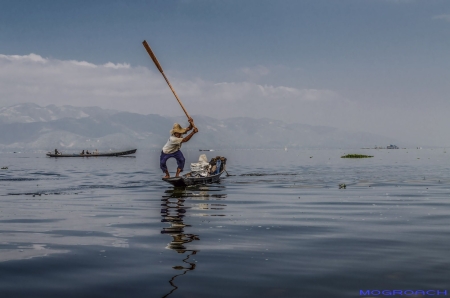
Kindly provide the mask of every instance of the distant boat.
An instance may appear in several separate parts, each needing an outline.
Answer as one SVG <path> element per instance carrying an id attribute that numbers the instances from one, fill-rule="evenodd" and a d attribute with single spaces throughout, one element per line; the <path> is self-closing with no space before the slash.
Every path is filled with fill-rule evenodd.
<path id="1" fill-rule="evenodd" d="M 49 153 L 45 154 L 50 157 L 95 157 L 114 156 L 121 156 L 128 155 L 136 153 L 137 149 L 132 149 L 132 150 L 116 152 L 106 152 L 102 153 L 100 152 L 96 154 L 92 153 L 93 154 L 79 154 L 81 153 L 75 154 L 54 154 L 49 152 Z"/>
<path id="2" fill-rule="evenodd" d="M 199 151 L 215 151 L 212 149 L 199 149 Z"/>

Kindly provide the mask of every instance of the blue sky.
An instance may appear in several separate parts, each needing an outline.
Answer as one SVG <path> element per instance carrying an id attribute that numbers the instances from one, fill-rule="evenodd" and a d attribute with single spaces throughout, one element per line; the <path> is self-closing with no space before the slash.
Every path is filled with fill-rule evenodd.
<path id="1" fill-rule="evenodd" d="M 409 140 L 419 139 L 440 145 L 444 126 L 450 126 L 445 113 L 449 112 L 450 44 L 450 0 L 396 0 L 232 1 L 185 0 L 181 1 L 0 1 L 0 53 L 5 60 L 13 55 L 26 56 L 33 52 L 57 67 L 68 67 L 58 77 L 62 84 L 55 84 L 56 93 L 38 87 L 55 80 L 48 69 L 40 72 L 36 64 L 32 70 L 49 80 L 32 86 L 33 78 L 20 83 L 21 78 L 30 71 L 27 64 L 3 66 L 3 70 L 24 69 L 12 77 L 5 72 L 5 80 L 35 91 L 35 97 L 19 88 L 0 92 L 0 105 L 36 100 L 40 104 L 81 104 L 63 81 L 69 70 L 68 80 L 87 92 L 78 96 L 90 98 L 89 104 L 113 108 L 106 92 L 90 89 L 82 79 L 92 74 L 90 81 L 100 80 L 107 70 L 115 87 L 122 77 L 121 93 L 133 77 L 133 92 L 127 95 L 132 104 L 116 108 L 137 112 L 167 114 L 180 113 L 176 106 L 161 99 L 169 100 L 170 92 L 163 84 L 149 83 L 154 93 L 145 94 L 145 82 L 136 83 L 137 78 L 159 81 L 158 74 L 140 42 L 146 39 L 155 52 L 169 78 L 192 114 L 208 114 L 215 117 L 250 116 L 275 118 L 293 122 L 335 126 L 345 129 L 359 127 L 364 130 Z M 128 65 L 128 69 L 107 68 L 91 74 L 69 67 L 68 61 L 83 61 L 99 66 L 109 63 Z M 143 100 L 147 96 L 151 98 L 151 102 Z M 79 79 L 75 73 L 84 73 Z"/>

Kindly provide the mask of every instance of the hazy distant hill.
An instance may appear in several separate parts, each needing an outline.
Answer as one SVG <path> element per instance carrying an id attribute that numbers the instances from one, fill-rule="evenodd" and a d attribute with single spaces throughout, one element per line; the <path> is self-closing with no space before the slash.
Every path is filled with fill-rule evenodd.
<path id="1" fill-rule="evenodd" d="M 185 118 L 164 117 L 154 114 L 146 115 L 102 109 L 98 107 L 49 106 L 41 107 L 35 104 L 26 103 L 0 109 L 0 147 L 3 151 L 15 149 L 26 150 L 52 150 L 56 148 L 62 151 L 67 151 L 83 149 L 97 149 L 101 150 L 114 149 L 145 148 L 161 148 L 165 143 L 169 135 L 169 131 L 174 123 L 179 121 L 182 125 L 188 125 Z M 394 142 L 391 139 L 373 134 L 360 132 L 356 133 L 339 130 L 331 127 L 313 126 L 302 124 L 288 124 L 281 121 L 268 119 L 256 119 L 244 117 L 219 120 L 204 116 L 193 116 L 200 131 L 189 144 L 190 148 L 260 148 L 355 148 L 379 145 L 387 145 Z"/>

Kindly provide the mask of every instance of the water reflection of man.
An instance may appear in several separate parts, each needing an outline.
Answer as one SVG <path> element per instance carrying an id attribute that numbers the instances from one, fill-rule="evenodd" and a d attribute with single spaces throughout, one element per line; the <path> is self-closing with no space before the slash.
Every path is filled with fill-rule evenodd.
<path id="1" fill-rule="evenodd" d="M 175 280 L 178 276 L 186 274 L 189 271 L 194 270 L 196 266 L 195 262 L 190 262 L 189 260 L 191 256 L 196 254 L 198 250 L 188 250 L 185 244 L 189 243 L 195 240 L 200 240 L 198 235 L 184 233 L 184 228 L 189 226 L 184 223 L 183 221 L 186 211 L 184 204 L 184 199 L 185 191 L 181 191 L 174 190 L 171 196 L 162 198 L 163 202 L 161 212 L 162 219 L 161 222 L 167 222 L 171 224 L 170 227 L 163 228 L 161 231 L 162 234 L 167 234 L 171 236 L 172 240 L 165 248 L 173 250 L 180 254 L 184 254 L 187 253 L 186 257 L 181 261 L 187 265 L 183 266 L 173 266 L 172 268 L 176 270 L 182 270 L 184 271 L 174 276 L 168 281 L 173 288 L 170 292 L 163 297 L 167 297 L 179 288 L 174 284 Z M 172 198 L 176 198 L 176 202 L 169 201 Z"/>
<path id="2" fill-rule="evenodd" d="M 184 233 L 184 227 L 188 226 L 183 221 L 184 215 L 186 211 L 184 204 L 183 194 L 179 192 L 175 192 L 168 198 L 163 198 L 162 201 L 163 201 L 161 213 L 163 218 L 162 218 L 161 222 L 169 222 L 171 226 L 162 229 L 161 233 L 171 235 L 173 239 L 168 245 L 167 248 L 177 250 L 177 252 L 183 253 L 187 250 L 184 244 L 189 243 L 195 240 L 199 240 L 198 235 Z M 177 202 L 171 202 L 170 198 L 177 198 Z M 172 212 L 175 211 L 175 214 Z"/>
<path id="3" fill-rule="evenodd" d="M 170 194 L 162 198 L 161 210 L 162 222 L 169 222 L 170 226 L 162 229 L 160 233 L 170 235 L 173 239 L 165 248 L 174 250 L 180 254 L 185 254 L 185 257 L 182 261 L 184 266 L 172 266 L 173 269 L 183 271 L 173 277 L 168 281 L 173 288 L 170 292 L 162 297 L 167 297 L 179 288 L 175 284 L 175 280 L 178 276 L 187 274 L 187 272 L 196 269 L 196 263 L 190 260 L 191 256 L 196 255 L 199 250 L 192 250 L 188 249 L 187 244 L 199 239 L 198 235 L 185 233 L 183 228 L 191 226 L 183 222 L 187 209 L 184 205 L 185 199 L 194 196 L 189 192 L 195 189 L 190 188 L 188 193 L 186 189 L 180 189 L 174 188 L 165 192 Z M 195 200 L 209 201 L 211 197 L 217 200 L 221 200 L 226 197 L 226 194 L 220 193 L 210 194 L 210 187 L 201 186 L 196 189 Z M 204 203 L 197 204 L 196 210 L 223 210 L 226 205 L 214 203 Z M 226 216 L 223 214 L 211 214 L 209 211 L 208 214 L 201 214 L 204 216 Z M 215 188 L 216 191 L 224 189 L 224 186 Z"/>

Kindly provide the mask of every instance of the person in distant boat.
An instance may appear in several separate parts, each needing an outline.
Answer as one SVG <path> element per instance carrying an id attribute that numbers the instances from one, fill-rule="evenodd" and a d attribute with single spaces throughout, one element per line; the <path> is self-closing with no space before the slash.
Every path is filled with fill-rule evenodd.
<path id="1" fill-rule="evenodd" d="M 55 155 L 58 155 L 59 153 L 59 152 L 56 148 L 55 150 Z"/>
<path id="2" fill-rule="evenodd" d="M 96 148 L 93 154 L 98 155 L 98 150 Z"/>
<path id="3" fill-rule="evenodd" d="M 84 149 L 83 151 L 82 149 L 81 155 L 84 155 L 85 153 Z"/>
<path id="4" fill-rule="evenodd" d="M 184 156 L 180 150 L 182 143 L 188 142 L 192 137 L 199 130 L 195 127 L 194 129 L 194 122 L 192 118 L 188 118 L 189 124 L 188 128 L 183 128 L 177 123 L 173 124 L 173 128 L 170 132 L 171 135 L 169 139 L 162 149 L 160 157 L 160 168 L 165 174 L 164 178 L 170 178 L 166 163 L 169 158 L 175 158 L 177 162 L 177 166 L 176 177 L 179 177 L 180 172 L 182 172 L 184 168 L 185 160 Z M 182 135 L 193 129 L 193 130 L 190 134 L 183 138 Z"/>
<path id="5" fill-rule="evenodd" d="M 86 154 L 92 154 L 87 150 L 86 150 Z"/>

